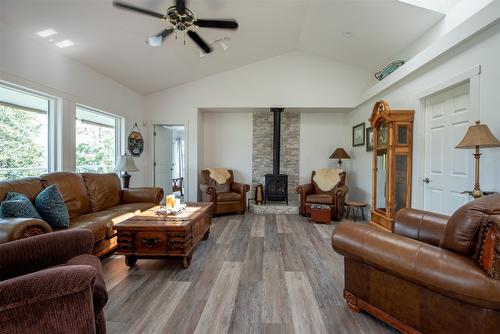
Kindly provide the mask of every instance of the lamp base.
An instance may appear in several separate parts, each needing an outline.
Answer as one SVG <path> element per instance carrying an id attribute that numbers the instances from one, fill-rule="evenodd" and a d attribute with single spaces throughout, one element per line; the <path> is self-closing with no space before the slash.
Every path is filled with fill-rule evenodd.
<path id="1" fill-rule="evenodd" d="M 121 176 L 122 182 L 122 187 L 125 189 L 129 188 L 130 181 L 131 175 L 129 174 L 125 171 Z"/>

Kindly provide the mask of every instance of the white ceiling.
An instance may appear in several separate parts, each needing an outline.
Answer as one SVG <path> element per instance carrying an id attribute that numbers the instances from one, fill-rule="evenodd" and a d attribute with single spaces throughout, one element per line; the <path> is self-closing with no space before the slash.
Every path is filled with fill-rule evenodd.
<path id="1" fill-rule="evenodd" d="M 331 0 L 327 1 L 295 0 L 188 0 L 188 6 L 198 18 L 236 18 L 240 28 L 236 31 L 209 29 L 200 29 L 200 35 L 208 42 L 224 36 L 230 38 L 230 49 L 225 52 L 220 48 L 208 56 L 200 58 L 198 49 L 189 39 L 184 47 L 181 35 L 177 41 L 171 35 L 161 48 L 152 48 L 146 45 L 145 38 L 164 29 L 164 22 L 155 18 L 115 8 L 111 4 L 112 0 L 0 0 L 0 20 L 24 34 L 34 36 L 35 32 L 48 28 L 57 30 L 56 41 L 68 38 L 75 42 L 75 46 L 65 49 L 50 45 L 54 49 L 91 67 L 103 74 L 144 95 L 234 68 L 295 50 L 299 50 L 327 57 L 367 69 L 374 72 L 441 19 L 444 15 L 395 0 Z M 163 13 L 172 4 L 173 0 L 127 0 L 133 4 Z M 352 32 L 352 38 L 344 38 L 344 32 Z"/>

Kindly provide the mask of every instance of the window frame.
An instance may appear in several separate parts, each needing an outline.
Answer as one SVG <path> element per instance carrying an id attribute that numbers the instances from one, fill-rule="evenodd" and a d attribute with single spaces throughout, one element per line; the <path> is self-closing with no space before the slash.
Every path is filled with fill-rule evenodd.
<path id="1" fill-rule="evenodd" d="M 115 131 L 115 166 L 121 154 L 120 153 L 122 149 L 122 139 L 121 141 L 122 133 L 122 127 L 123 117 L 88 106 L 80 103 L 76 103 L 74 111 L 74 152 L 75 152 L 74 156 L 75 172 L 77 168 L 76 160 L 77 161 L 76 145 L 77 129 L 76 131 L 77 111 L 78 109 L 82 109 L 85 111 L 96 114 L 102 116 L 113 118 L 115 123 L 114 127 Z"/>
<path id="2" fill-rule="evenodd" d="M 57 125 L 60 107 L 60 99 L 54 96 L 42 92 L 1 80 L 0 81 L 0 87 L 10 90 L 18 91 L 24 94 L 46 99 L 48 101 L 47 118 L 47 173 L 51 173 L 56 171 L 58 164 L 57 158 L 60 148 L 58 144 L 59 132 Z M 37 109 L 15 104 L 12 104 L 5 101 L 4 104 L 8 104 L 15 108 L 23 109 L 27 110 L 31 108 L 34 112 L 39 111 L 43 111 Z"/>

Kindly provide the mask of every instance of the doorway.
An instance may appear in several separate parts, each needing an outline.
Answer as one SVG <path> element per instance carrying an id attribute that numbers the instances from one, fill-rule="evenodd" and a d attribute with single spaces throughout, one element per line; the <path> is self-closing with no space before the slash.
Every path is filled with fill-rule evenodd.
<path id="1" fill-rule="evenodd" d="M 452 214 L 457 209 L 469 201 L 469 195 L 462 193 L 470 188 L 473 183 L 473 160 L 470 151 L 457 149 L 455 147 L 464 136 L 468 128 L 478 117 L 477 112 L 470 105 L 470 85 L 468 81 L 445 91 L 425 98 L 425 171 L 423 180 L 424 184 L 424 209 L 448 215 Z"/>
<path id="2" fill-rule="evenodd" d="M 185 152 L 186 130 L 184 125 L 155 124 L 153 133 L 154 143 L 154 154 L 153 158 L 154 176 L 154 186 L 163 188 L 165 196 L 172 194 L 182 202 L 184 202 L 186 185 L 186 157 Z"/>

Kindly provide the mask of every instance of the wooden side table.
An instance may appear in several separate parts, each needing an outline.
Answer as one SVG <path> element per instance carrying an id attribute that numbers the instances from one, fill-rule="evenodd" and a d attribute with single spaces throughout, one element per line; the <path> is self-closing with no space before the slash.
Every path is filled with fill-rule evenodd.
<path id="1" fill-rule="evenodd" d="M 350 217 L 349 216 L 350 211 L 351 213 L 352 211 L 351 216 L 355 222 L 356 221 L 356 217 L 360 212 L 363 219 L 364 220 L 365 220 L 364 211 L 364 209 L 367 205 L 367 203 L 359 201 L 347 201 L 345 202 L 346 210 L 346 218 Z"/>

